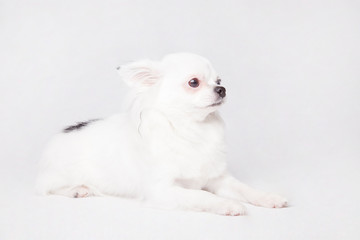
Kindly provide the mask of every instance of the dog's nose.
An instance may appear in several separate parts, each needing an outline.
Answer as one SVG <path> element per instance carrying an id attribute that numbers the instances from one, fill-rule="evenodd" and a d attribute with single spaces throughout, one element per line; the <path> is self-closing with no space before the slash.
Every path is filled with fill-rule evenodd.
<path id="1" fill-rule="evenodd" d="M 220 97 L 224 98 L 226 95 L 226 89 L 223 87 L 215 87 L 214 91 L 219 94 Z"/>

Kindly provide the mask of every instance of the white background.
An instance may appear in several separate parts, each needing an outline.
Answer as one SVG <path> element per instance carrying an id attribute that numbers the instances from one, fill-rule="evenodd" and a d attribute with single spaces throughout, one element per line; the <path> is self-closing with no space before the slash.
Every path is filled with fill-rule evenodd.
<path id="1" fill-rule="evenodd" d="M 323 239 L 360 239 L 359 175 L 360 165 L 360 5 L 358 1 L 175 1 L 114 1 L 36 1 L 0 0 L 0 215 L 0 239 Z M 77 121 L 108 116 L 119 111 L 126 88 L 117 75 L 115 68 L 120 64 L 143 58 L 159 59 L 165 54 L 179 51 L 194 52 L 209 58 L 221 76 L 228 93 L 228 100 L 222 111 L 227 127 L 230 169 L 237 178 L 260 189 L 278 192 L 289 198 L 291 206 L 285 209 L 267 209 L 248 206 L 249 215 L 242 217 L 225 217 L 204 213 L 165 211 L 145 208 L 134 203 L 116 198 L 71 199 L 60 197 L 39 197 L 34 195 L 33 187 L 36 174 L 36 164 L 47 140 L 62 128 Z"/>

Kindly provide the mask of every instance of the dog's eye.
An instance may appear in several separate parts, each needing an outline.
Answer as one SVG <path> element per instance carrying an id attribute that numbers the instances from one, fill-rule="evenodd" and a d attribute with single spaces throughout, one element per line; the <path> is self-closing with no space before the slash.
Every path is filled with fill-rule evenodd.
<path id="1" fill-rule="evenodd" d="M 221 83 L 221 79 L 219 77 L 216 82 L 217 85 L 220 85 Z"/>
<path id="2" fill-rule="evenodd" d="M 189 86 L 193 88 L 197 88 L 199 85 L 199 80 L 196 78 L 191 79 L 188 83 L 189 85 Z"/>

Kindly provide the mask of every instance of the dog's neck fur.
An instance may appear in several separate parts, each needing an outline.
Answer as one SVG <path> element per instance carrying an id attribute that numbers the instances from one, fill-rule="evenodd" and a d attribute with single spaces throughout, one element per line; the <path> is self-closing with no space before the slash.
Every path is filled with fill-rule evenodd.
<path id="1" fill-rule="evenodd" d="M 202 109 L 196 110 L 193 109 L 189 110 L 178 110 L 177 108 L 173 108 L 170 106 L 162 106 L 158 108 L 154 108 L 161 112 L 171 121 L 177 122 L 187 125 L 185 124 L 201 123 L 209 120 L 214 114 L 214 112 L 207 111 Z"/>

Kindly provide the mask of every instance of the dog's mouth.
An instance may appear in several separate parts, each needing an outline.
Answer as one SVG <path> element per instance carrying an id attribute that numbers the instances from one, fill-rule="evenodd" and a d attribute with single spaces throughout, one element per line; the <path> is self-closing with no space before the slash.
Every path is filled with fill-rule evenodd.
<path id="1" fill-rule="evenodd" d="M 214 103 L 208 106 L 209 107 L 213 107 L 221 105 L 223 102 L 224 101 L 221 101 Z"/>

